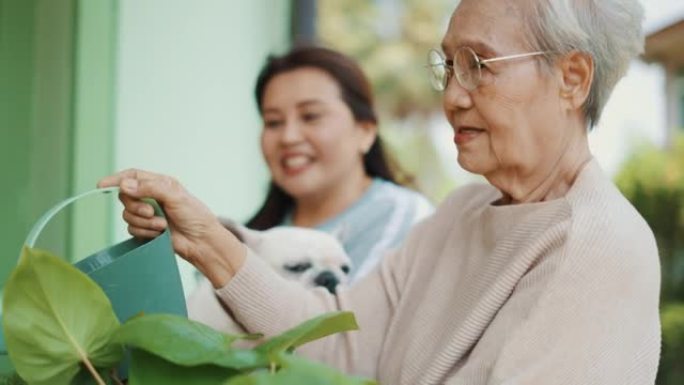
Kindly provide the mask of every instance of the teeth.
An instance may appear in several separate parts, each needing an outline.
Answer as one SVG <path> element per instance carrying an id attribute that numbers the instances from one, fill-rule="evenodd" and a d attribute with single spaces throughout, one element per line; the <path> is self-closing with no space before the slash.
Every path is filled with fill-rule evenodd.
<path id="1" fill-rule="evenodd" d="M 299 156 L 293 156 L 285 158 L 283 161 L 284 166 L 288 168 L 296 168 L 301 167 L 309 163 L 310 162 L 310 158 L 306 156 L 302 155 L 297 155 Z"/>

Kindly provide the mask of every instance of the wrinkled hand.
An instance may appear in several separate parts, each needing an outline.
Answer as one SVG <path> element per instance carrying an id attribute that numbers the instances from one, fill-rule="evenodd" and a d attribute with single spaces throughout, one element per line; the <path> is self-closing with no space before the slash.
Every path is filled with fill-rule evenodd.
<path id="1" fill-rule="evenodd" d="M 221 287 L 233 276 L 244 260 L 244 249 L 237 239 L 224 229 L 214 214 L 204 204 L 191 194 L 177 181 L 171 177 L 135 169 L 129 169 L 104 178 L 98 183 L 98 187 L 109 187 L 118 186 L 120 190 L 119 199 L 124 204 L 123 219 L 127 222 L 129 234 L 139 238 L 153 238 L 161 234 L 168 226 L 171 232 L 171 238 L 175 252 L 194 265 L 208 277 L 215 287 Z M 154 216 L 154 208 L 141 199 L 151 198 L 157 201 L 164 209 L 166 219 Z"/>

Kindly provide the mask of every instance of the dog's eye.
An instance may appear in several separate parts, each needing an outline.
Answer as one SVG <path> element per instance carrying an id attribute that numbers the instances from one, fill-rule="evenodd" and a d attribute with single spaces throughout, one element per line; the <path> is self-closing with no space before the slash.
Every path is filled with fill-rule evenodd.
<path id="1" fill-rule="evenodd" d="M 343 265 L 341 268 L 341 270 L 344 272 L 342 273 L 348 274 L 350 270 L 350 267 L 347 265 Z"/>
<path id="2" fill-rule="evenodd" d="M 311 268 L 312 264 L 308 262 L 302 262 L 304 263 L 300 263 L 292 265 L 287 265 L 286 264 L 285 269 L 291 272 L 300 273 L 305 271 Z"/>

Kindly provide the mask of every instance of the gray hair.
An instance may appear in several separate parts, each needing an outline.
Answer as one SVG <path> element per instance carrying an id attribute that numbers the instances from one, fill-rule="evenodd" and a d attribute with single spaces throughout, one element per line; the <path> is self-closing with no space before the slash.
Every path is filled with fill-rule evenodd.
<path id="1" fill-rule="evenodd" d="M 547 57 L 548 65 L 554 59 L 573 51 L 580 51 L 590 55 L 594 62 L 594 77 L 588 98 L 583 107 L 588 128 L 592 128 L 597 124 L 603 109 L 612 91 L 617 83 L 626 73 L 631 60 L 643 52 L 644 40 L 642 25 L 644 11 L 638 0 L 535 0 L 525 13 L 531 34 L 532 49 L 551 52 Z"/>

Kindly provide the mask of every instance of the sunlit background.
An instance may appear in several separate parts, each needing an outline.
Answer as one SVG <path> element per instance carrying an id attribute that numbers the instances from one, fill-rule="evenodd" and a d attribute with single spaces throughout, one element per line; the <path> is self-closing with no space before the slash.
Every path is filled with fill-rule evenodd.
<path id="1" fill-rule="evenodd" d="M 100 177 L 130 166 L 174 175 L 218 213 L 244 221 L 264 198 L 267 176 L 256 141 L 261 127 L 252 92 L 256 74 L 268 53 L 283 53 L 296 42 L 317 42 L 356 57 L 373 82 L 381 118 L 381 132 L 401 165 L 415 177 L 415 186 L 437 203 L 454 188 L 477 179 L 459 168 L 449 127 L 441 113 L 440 95 L 430 89 L 423 66 L 427 49 L 438 46 L 455 0 L 256 0 L 244 1 L 214 0 L 0 0 L 0 240 L 0 287 L 12 267 L 26 234 L 39 216 L 58 201 L 92 188 Z M 684 0 L 641 0 L 646 10 L 647 48 L 643 58 L 633 63 L 626 78 L 618 84 L 597 128 L 590 136 L 592 150 L 599 162 L 653 227 L 660 247 L 663 270 L 662 314 L 664 349 L 658 384 L 684 384 L 684 128 Z M 94 197 L 65 211 L 43 232 L 39 245 L 74 261 L 126 237 L 114 197 Z M 191 268 L 183 264 L 186 288 L 192 287 Z"/>

